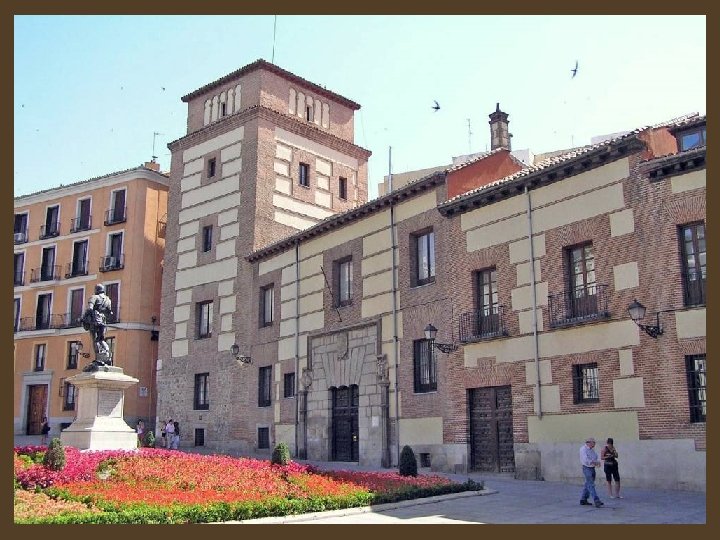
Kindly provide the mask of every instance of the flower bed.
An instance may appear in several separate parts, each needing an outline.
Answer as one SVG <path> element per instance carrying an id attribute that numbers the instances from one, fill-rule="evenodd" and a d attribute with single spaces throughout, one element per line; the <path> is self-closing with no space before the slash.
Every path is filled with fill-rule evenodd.
<path id="1" fill-rule="evenodd" d="M 131 451 L 105 451 L 81 452 L 71 447 L 65 447 L 67 464 L 62 471 L 49 471 L 40 463 L 45 447 L 15 448 L 14 466 L 17 490 L 36 491 L 58 505 L 56 511 L 47 503 L 40 512 L 32 510 L 44 505 L 35 504 L 24 494 L 16 499 L 15 523 L 196 523 L 235 520 L 302 513 L 359 506 L 482 488 L 473 482 L 459 484 L 437 475 L 403 477 L 395 473 L 374 473 L 343 471 L 320 471 L 310 466 L 291 462 L 287 466 L 272 465 L 267 461 L 218 455 L 197 455 L 168 450 L 144 448 Z"/>

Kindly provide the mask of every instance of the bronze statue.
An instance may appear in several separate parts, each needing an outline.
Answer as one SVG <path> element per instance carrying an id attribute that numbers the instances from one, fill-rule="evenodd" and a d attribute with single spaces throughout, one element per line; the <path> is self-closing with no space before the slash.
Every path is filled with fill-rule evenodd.
<path id="1" fill-rule="evenodd" d="M 95 359 L 82 370 L 86 372 L 96 371 L 107 366 L 112 365 L 109 346 L 105 340 L 105 331 L 108 317 L 112 315 L 112 303 L 109 297 L 105 293 L 105 288 L 103 284 L 97 284 L 95 288 L 95 294 L 91 296 L 88 302 L 88 306 L 82 318 L 83 328 L 89 332 L 94 343 L 95 355 Z"/>

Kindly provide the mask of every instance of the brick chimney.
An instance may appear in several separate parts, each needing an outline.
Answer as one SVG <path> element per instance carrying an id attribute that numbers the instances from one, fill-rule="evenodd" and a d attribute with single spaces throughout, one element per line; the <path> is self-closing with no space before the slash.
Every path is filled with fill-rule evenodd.
<path id="1" fill-rule="evenodd" d="M 499 102 L 496 105 L 496 111 L 489 115 L 490 120 L 489 122 L 491 133 L 491 151 L 501 147 L 511 151 L 511 140 L 512 134 L 510 134 L 508 126 L 509 122 L 507 113 L 503 112 L 499 109 Z"/>
<path id="2" fill-rule="evenodd" d="M 158 172 L 160 171 L 160 165 L 154 159 L 152 160 L 144 163 L 144 167 L 155 171 Z"/>

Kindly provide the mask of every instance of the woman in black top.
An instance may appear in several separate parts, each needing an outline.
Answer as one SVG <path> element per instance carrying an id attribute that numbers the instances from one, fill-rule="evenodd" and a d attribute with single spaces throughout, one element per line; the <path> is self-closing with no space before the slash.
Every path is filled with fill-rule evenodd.
<path id="1" fill-rule="evenodd" d="M 620 494 L 620 480 L 618 462 L 618 453 L 614 446 L 613 438 L 607 438 L 607 443 L 602 450 L 600 456 L 604 463 L 604 470 L 606 477 L 608 487 L 608 491 L 610 498 L 623 498 Z M 612 482 L 613 478 L 615 482 L 615 495 L 613 495 Z"/>

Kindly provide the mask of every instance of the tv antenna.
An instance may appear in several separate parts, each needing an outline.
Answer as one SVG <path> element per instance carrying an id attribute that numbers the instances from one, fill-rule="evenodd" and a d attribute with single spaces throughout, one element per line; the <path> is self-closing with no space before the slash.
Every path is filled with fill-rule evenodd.
<path id="1" fill-rule="evenodd" d="M 472 139 L 471 123 L 470 118 L 467 119 L 468 129 L 468 152 L 470 153 L 472 152 L 472 148 L 471 137 Z"/>
<path id="2" fill-rule="evenodd" d="M 158 135 L 162 135 L 162 133 L 157 132 L 153 132 L 153 141 L 152 156 L 152 160 L 154 161 L 156 160 L 158 156 L 155 155 L 155 150 L 156 138 Z"/>
<path id="3" fill-rule="evenodd" d="M 272 51 L 271 63 L 274 63 L 275 46 L 276 36 L 277 16 L 276 14 L 274 17 L 273 42 L 273 46 Z"/>

